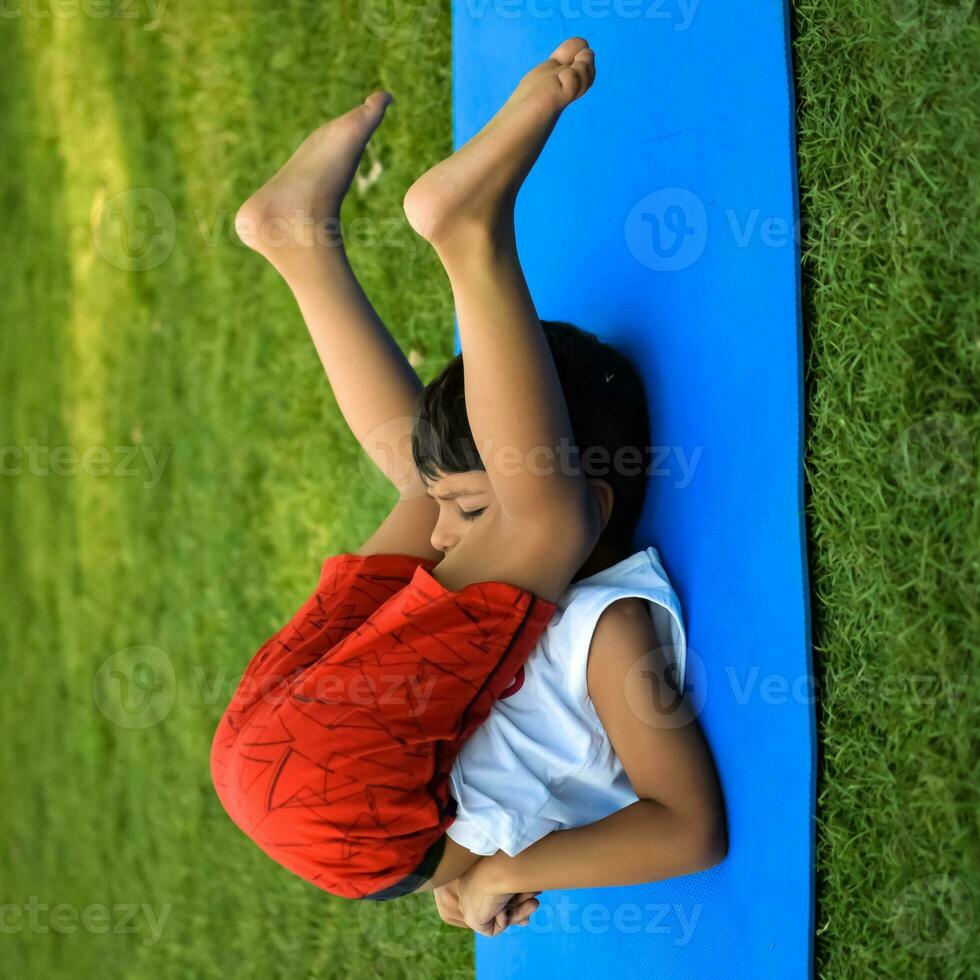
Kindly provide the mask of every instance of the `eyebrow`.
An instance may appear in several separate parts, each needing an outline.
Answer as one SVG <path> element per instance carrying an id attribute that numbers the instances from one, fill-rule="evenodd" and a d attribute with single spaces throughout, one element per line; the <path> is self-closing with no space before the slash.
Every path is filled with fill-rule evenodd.
<path id="1" fill-rule="evenodd" d="M 486 492 L 482 490 L 467 490 L 466 489 L 443 494 L 434 494 L 427 490 L 426 494 L 432 498 L 444 500 L 450 500 L 465 496 L 477 495 Z"/>

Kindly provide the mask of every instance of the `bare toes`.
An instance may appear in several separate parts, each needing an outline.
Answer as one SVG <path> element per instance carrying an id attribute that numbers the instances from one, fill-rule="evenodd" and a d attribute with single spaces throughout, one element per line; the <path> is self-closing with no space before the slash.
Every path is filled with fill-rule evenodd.
<path id="1" fill-rule="evenodd" d="M 587 48 L 577 54 L 571 67 L 577 72 L 584 83 L 583 91 L 591 86 L 595 79 L 595 56 L 592 49 Z"/>
<path id="2" fill-rule="evenodd" d="M 394 99 L 388 92 L 375 92 L 368 96 L 363 103 L 323 125 L 318 132 L 329 134 L 340 132 L 347 134 L 348 138 L 356 142 L 365 142 L 380 124 L 387 108 Z"/>
<path id="3" fill-rule="evenodd" d="M 389 93 L 385 91 L 377 91 L 369 95 L 364 101 L 364 106 L 374 112 L 383 112 L 394 100 L 393 96 Z"/>
<path id="4" fill-rule="evenodd" d="M 557 77 L 562 89 L 563 94 L 570 100 L 574 100 L 578 95 L 581 88 L 581 82 L 576 72 L 570 67 L 564 67 L 558 73 Z"/>
<path id="5" fill-rule="evenodd" d="M 583 95 L 591 85 L 594 78 L 594 68 L 590 59 L 577 60 L 572 64 L 559 70 L 557 77 L 565 96 L 570 102 Z"/>
<path id="6" fill-rule="evenodd" d="M 549 59 L 563 65 L 570 65 L 578 53 L 584 49 L 588 49 L 588 43 L 583 37 L 574 37 L 566 39 L 551 55 Z"/>

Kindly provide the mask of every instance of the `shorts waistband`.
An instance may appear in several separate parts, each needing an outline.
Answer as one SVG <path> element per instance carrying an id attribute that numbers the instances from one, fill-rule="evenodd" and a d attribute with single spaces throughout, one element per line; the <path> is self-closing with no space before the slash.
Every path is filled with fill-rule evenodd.
<path id="1" fill-rule="evenodd" d="M 376 892 L 360 897 L 366 901 L 389 901 L 414 892 L 432 877 L 443 855 L 446 844 L 446 834 L 444 833 L 430 847 L 417 867 L 407 875 L 393 884 Z"/>

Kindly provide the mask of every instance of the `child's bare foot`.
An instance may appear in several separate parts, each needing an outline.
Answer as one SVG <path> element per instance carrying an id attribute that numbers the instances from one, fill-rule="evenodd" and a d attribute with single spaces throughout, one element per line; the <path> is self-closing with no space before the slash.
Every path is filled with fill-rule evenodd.
<path id="1" fill-rule="evenodd" d="M 457 152 L 422 175 L 408 190 L 404 202 L 405 213 L 414 230 L 441 251 L 469 229 L 492 230 L 498 221 L 507 218 L 520 187 L 540 153 L 563 110 L 591 87 L 595 77 L 594 54 L 584 39 L 576 37 L 564 41 L 547 60 L 530 71 L 491 121 Z"/>
<path id="2" fill-rule="evenodd" d="M 336 233 L 324 235 L 324 224 L 338 217 L 342 200 L 348 189 L 368 140 L 380 123 L 392 98 L 387 92 L 375 92 L 368 96 L 363 104 L 321 126 L 308 137 L 276 175 L 246 201 L 236 215 L 236 229 L 242 241 L 277 265 L 296 253 L 298 248 L 308 249 L 319 241 L 336 241 Z"/>

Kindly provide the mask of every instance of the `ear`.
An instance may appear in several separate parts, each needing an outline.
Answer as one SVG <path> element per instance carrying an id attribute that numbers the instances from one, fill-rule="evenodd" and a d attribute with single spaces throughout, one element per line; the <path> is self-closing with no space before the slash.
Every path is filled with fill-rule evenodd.
<path id="1" fill-rule="evenodd" d="M 614 502 L 614 492 L 611 486 L 607 481 L 593 478 L 588 480 L 589 485 L 599 505 L 602 522 L 602 528 L 605 529 L 610 519 L 613 510 Z"/>

